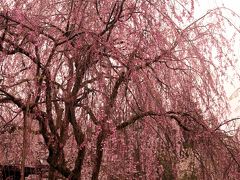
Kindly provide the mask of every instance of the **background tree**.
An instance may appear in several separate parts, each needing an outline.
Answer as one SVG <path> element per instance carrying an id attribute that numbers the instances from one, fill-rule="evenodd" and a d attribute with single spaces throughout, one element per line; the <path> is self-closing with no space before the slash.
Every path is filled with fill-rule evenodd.
<path id="1" fill-rule="evenodd" d="M 50 166 L 49 179 L 56 179 L 57 173 L 68 179 L 78 179 L 82 177 L 120 179 L 134 178 L 139 179 L 177 179 L 181 178 L 222 179 L 239 177 L 239 140 L 224 132 L 220 127 L 227 111 L 226 96 L 223 90 L 223 76 L 227 66 L 233 66 L 230 43 L 222 34 L 226 19 L 221 13 L 222 9 L 216 9 L 208 12 L 197 20 L 193 19 L 194 1 L 181 0 L 177 1 L 121 0 L 102 0 L 28 1 L 2 1 L 0 8 L 0 74 L 1 132 L 7 142 L 12 137 L 11 144 L 2 144 L 2 150 L 9 158 L 3 161 L 19 163 L 21 159 L 16 151 L 25 152 L 21 162 L 33 165 L 38 158 L 45 159 Z M 27 142 L 29 150 L 26 145 L 19 146 L 19 138 L 27 134 L 31 134 Z"/>

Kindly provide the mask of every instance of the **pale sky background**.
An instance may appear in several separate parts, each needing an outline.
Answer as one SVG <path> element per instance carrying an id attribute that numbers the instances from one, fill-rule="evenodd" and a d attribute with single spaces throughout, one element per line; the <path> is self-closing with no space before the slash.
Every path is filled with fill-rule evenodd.
<path id="1" fill-rule="evenodd" d="M 217 7 L 223 7 L 223 6 L 232 10 L 240 16 L 240 0 L 198 0 L 198 2 L 195 7 L 195 18 L 197 18 L 201 16 L 207 12 L 208 10 L 213 9 Z M 233 78 L 234 82 L 233 86 L 227 83 L 226 83 L 225 87 L 228 97 L 232 96 L 233 97 L 229 98 L 230 108 L 232 112 L 229 118 L 233 118 L 240 117 L 240 81 L 235 77 L 231 77 L 231 74 L 229 78 Z M 236 38 L 237 39 L 234 46 L 238 61 L 236 66 L 240 74 L 240 30 L 239 33 Z M 240 29 L 240 17 L 238 18 L 233 18 L 231 19 L 236 26 Z M 231 30 L 232 29 L 226 27 L 226 31 L 230 34 Z M 237 124 L 240 125 L 240 120 L 237 120 Z"/>
<path id="2" fill-rule="evenodd" d="M 197 0 L 199 1 L 198 3 L 202 8 L 207 9 L 212 9 L 214 7 L 224 6 L 233 10 L 236 12 L 240 12 L 240 1 L 238 0 Z"/>
<path id="3" fill-rule="evenodd" d="M 239 15 L 239 17 L 237 18 L 233 18 L 231 13 L 228 11 L 222 10 L 225 12 L 224 15 L 231 20 L 234 25 L 239 29 L 239 33 L 237 33 L 236 40 L 235 44 L 234 45 L 235 49 L 234 50 L 236 55 L 237 55 L 239 70 L 240 70 L 240 0 L 198 0 L 198 1 L 195 5 L 195 17 L 196 19 L 200 17 L 206 13 L 209 10 L 213 9 L 217 7 L 224 7 L 228 8 L 232 10 L 237 14 Z M 226 85 L 226 87 L 227 95 L 230 97 L 234 91 L 240 87 L 240 81 L 235 83 L 234 84 L 233 86 L 229 85 L 230 86 Z M 227 36 L 229 33 L 229 37 L 230 39 L 233 32 L 233 28 L 229 26 L 229 27 L 230 28 L 226 27 Z M 239 90 L 239 101 L 240 99 L 240 89 Z M 234 32 L 236 32 L 235 29 Z"/>

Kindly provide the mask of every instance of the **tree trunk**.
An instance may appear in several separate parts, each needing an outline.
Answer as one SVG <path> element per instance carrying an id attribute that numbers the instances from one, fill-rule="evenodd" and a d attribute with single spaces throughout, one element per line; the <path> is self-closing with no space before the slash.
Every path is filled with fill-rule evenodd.
<path id="1" fill-rule="evenodd" d="M 100 171 L 101 164 L 102 160 L 103 152 L 103 142 L 105 138 L 105 132 L 102 130 L 99 134 L 97 138 L 96 151 L 96 156 L 95 165 L 93 169 L 92 178 L 92 180 L 98 180 L 98 178 Z"/>
<path id="2" fill-rule="evenodd" d="M 23 140 L 22 155 L 21 170 L 21 180 L 25 180 L 24 173 L 25 175 L 25 162 L 27 154 L 27 150 L 28 140 L 27 138 L 28 134 L 28 129 L 27 125 L 28 125 L 27 119 L 28 121 L 28 116 L 27 112 L 24 112 L 23 125 Z"/>

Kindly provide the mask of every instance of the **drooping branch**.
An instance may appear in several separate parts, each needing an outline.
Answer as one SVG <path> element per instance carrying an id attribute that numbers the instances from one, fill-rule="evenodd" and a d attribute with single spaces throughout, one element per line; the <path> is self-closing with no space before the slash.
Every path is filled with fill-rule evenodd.
<path id="1" fill-rule="evenodd" d="M 21 109 L 24 111 L 26 111 L 26 106 L 22 101 L 21 99 L 17 98 L 6 91 L 4 89 L 0 88 L 0 92 L 5 93 L 3 94 L 7 97 L 3 100 L 7 101 L 5 100 L 10 100 Z"/>
<path id="2" fill-rule="evenodd" d="M 79 57 L 76 58 L 82 58 L 82 61 L 79 62 L 79 59 L 75 59 L 76 79 L 74 84 L 73 87 L 71 94 L 72 94 L 72 97 L 74 97 L 76 96 L 78 92 L 81 87 L 84 76 L 86 72 L 93 64 L 93 60 L 91 58 L 91 53 L 89 49 L 90 47 L 89 45 L 82 50 L 84 54 Z M 85 51 L 87 52 L 84 52 Z"/>
<path id="3" fill-rule="evenodd" d="M 159 114 L 155 112 L 151 111 L 147 111 L 149 112 L 144 112 L 136 114 L 129 118 L 129 120 L 118 125 L 116 127 L 117 130 L 121 130 L 125 128 L 130 125 L 134 124 L 136 121 L 140 120 L 145 117 L 150 116 L 159 116 Z"/>
<path id="4" fill-rule="evenodd" d="M 190 129 L 183 124 L 180 119 L 179 116 L 179 114 L 181 118 L 181 114 L 170 111 L 166 114 L 169 116 L 169 117 L 175 120 L 176 120 L 176 121 L 181 128 L 186 131 L 190 131 Z"/>
<path id="5" fill-rule="evenodd" d="M 118 130 L 121 130 L 133 124 L 137 121 L 140 120 L 145 117 L 151 116 L 168 117 L 172 118 L 172 119 L 176 120 L 176 121 L 181 128 L 186 131 L 190 131 L 190 129 L 182 123 L 180 117 L 181 119 L 181 115 L 178 113 L 174 113 L 176 112 L 171 111 L 164 113 L 161 114 L 153 111 L 149 111 L 145 112 L 141 112 L 136 114 L 129 118 L 130 119 L 116 126 L 117 131 Z"/>
<path id="6" fill-rule="evenodd" d="M 90 117 L 92 121 L 95 125 L 99 125 L 99 122 L 94 113 L 90 107 L 86 105 L 82 105 L 81 107 L 85 110 Z"/>
<path id="7" fill-rule="evenodd" d="M 30 59 L 35 63 L 38 64 L 38 62 L 36 58 L 28 51 L 19 45 L 12 41 L 6 38 L 5 37 L 4 42 L 6 42 L 12 46 L 13 48 L 13 50 L 10 50 L 3 47 L 1 43 L 0 46 L 0 51 L 1 51 L 9 55 L 14 55 L 12 54 L 20 53 L 24 55 Z"/>
<path id="8" fill-rule="evenodd" d="M 0 99 L 0 103 L 12 103 L 11 98 L 7 97 L 2 98 Z"/>
<path id="9" fill-rule="evenodd" d="M 110 32 L 108 34 L 107 40 L 109 39 L 111 32 L 117 22 L 121 16 L 121 15 L 123 11 L 123 7 L 126 0 L 122 0 L 121 2 L 117 1 L 114 4 L 110 13 L 109 12 L 108 21 L 105 23 L 106 25 L 105 29 L 98 35 L 103 36 L 106 32 Z M 100 16 L 98 6 L 98 2 L 96 1 L 95 3 L 97 12 L 100 18 Z"/>
<path id="10" fill-rule="evenodd" d="M 36 30 L 27 25 L 17 20 L 12 17 L 7 13 L 0 12 L 0 17 L 9 21 L 10 22 L 17 23 L 15 24 L 20 25 L 24 28 L 25 28 L 30 31 L 34 32 Z M 39 26 L 37 30 L 37 31 L 42 35 L 50 39 L 54 42 L 56 42 L 56 39 L 51 35 L 45 32 L 40 30 L 41 28 L 39 30 Z"/>
<path id="11" fill-rule="evenodd" d="M 118 91 L 122 83 L 124 82 L 125 78 L 125 74 L 123 71 L 118 78 L 115 83 L 111 94 L 109 98 L 108 104 L 107 104 L 105 109 L 105 113 L 107 117 L 106 119 L 108 119 L 109 116 L 112 108 L 114 104 L 118 94 Z"/>

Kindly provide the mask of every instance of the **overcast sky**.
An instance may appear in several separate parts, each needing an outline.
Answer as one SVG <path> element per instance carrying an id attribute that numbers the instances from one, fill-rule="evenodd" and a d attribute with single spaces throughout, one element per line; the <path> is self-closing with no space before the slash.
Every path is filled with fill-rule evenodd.
<path id="1" fill-rule="evenodd" d="M 224 6 L 233 10 L 236 12 L 240 12 L 240 1 L 238 0 L 199 0 L 199 2 L 198 2 L 202 8 L 209 9 L 210 7 L 210 9 L 217 6 Z"/>
<path id="2" fill-rule="evenodd" d="M 213 9 L 217 7 L 223 7 L 223 6 L 232 10 L 239 15 L 240 15 L 240 0 L 197 0 L 200 1 L 196 4 L 195 9 L 195 18 L 197 18 L 201 16 L 207 12 L 208 10 Z M 229 73 L 230 79 L 233 78 L 234 83 L 235 84 L 231 85 L 228 83 L 226 83 L 225 87 L 228 97 L 232 97 L 229 100 L 231 107 L 231 112 L 232 112 L 230 116 L 233 117 L 240 116 L 240 85 L 239 81 L 235 75 L 235 77 L 231 77 L 231 72 Z M 238 65 L 240 70 L 240 32 L 235 43 L 235 50 L 238 58 L 237 67 Z M 240 18 L 231 18 L 234 24 L 240 29 Z M 226 27 L 227 32 L 229 31 L 229 34 L 231 31 L 229 27 L 229 29 Z M 239 120 L 237 124 L 240 124 Z"/>

